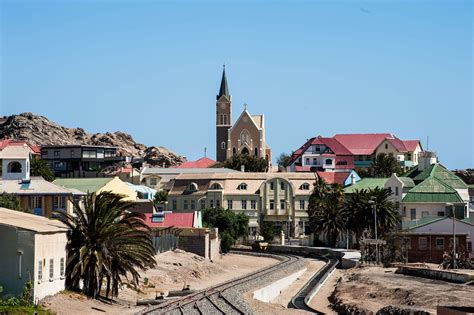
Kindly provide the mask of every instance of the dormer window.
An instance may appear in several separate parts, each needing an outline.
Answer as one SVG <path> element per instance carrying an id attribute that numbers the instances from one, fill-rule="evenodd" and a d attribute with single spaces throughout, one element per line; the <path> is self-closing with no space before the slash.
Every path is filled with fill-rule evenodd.
<path id="1" fill-rule="evenodd" d="M 326 159 L 325 162 L 326 165 L 332 165 L 332 159 Z"/>
<path id="2" fill-rule="evenodd" d="M 197 191 L 198 189 L 198 185 L 196 183 L 193 183 L 189 184 L 189 185 L 187 190 L 191 192 Z"/>
<path id="3" fill-rule="evenodd" d="M 210 189 L 217 190 L 221 190 L 223 189 L 221 185 L 219 183 L 215 183 L 211 185 Z"/>
<path id="4" fill-rule="evenodd" d="M 242 183 L 238 186 L 238 190 L 247 190 L 247 186 L 248 187 L 246 183 Z"/>
<path id="5" fill-rule="evenodd" d="M 310 188 L 310 187 L 309 183 L 304 183 L 300 186 L 300 190 L 309 190 Z"/>

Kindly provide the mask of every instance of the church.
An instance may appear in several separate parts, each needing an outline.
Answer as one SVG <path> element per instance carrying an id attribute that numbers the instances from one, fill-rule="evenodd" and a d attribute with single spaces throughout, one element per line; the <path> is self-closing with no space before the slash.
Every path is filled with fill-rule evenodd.
<path id="1" fill-rule="evenodd" d="M 253 155 L 260 158 L 264 158 L 271 163 L 271 150 L 266 143 L 265 128 L 265 122 L 264 115 L 251 115 L 247 109 L 247 104 L 244 105 L 244 109 L 235 123 L 236 124 L 232 124 L 232 97 L 230 95 L 224 66 L 219 92 L 216 98 L 216 161 L 221 162 L 237 154 L 242 154 Z"/>

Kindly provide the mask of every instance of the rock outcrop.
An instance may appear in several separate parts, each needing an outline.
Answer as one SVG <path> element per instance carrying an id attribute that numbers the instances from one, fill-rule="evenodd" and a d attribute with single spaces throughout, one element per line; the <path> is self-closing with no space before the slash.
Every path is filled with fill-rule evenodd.
<path id="1" fill-rule="evenodd" d="M 143 157 L 145 162 L 153 166 L 161 166 L 165 165 L 166 167 L 178 165 L 184 162 L 184 158 L 163 147 L 148 147 L 143 144 L 135 142 L 132 136 L 121 131 L 91 134 L 80 128 L 70 128 L 64 127 L 54 122 L 43 116 L 37 115 L 30 113 L 20 113 L 22 114 L 0 117 L 0 138 L 6 138 L 24 140 L 33 145 L 48 145 L 73 144 L 96 145 L 114 146 L 118 148 L 119 154 L 127 156 Z"/>

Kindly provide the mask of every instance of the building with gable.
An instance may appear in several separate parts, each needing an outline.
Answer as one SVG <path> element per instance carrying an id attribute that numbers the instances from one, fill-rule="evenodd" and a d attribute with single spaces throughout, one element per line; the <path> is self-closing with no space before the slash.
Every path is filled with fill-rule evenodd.
<path id="1" fill-rule="evenodd" d="M 255 156 L 261 158 L 265 158 L 270 163 L 272 158 L 271 151 L 266 142 L 265 127 L 265 119 L 264 115 L 251 115 L 247 109 L 247 104 L 235 124 L 232 123 L 232 99 L 229 90 L 224 66 L 219 92 L 216 98 L 216 158 L 217 162 L 221 162 L 237 154 L 246 154 Z"/>

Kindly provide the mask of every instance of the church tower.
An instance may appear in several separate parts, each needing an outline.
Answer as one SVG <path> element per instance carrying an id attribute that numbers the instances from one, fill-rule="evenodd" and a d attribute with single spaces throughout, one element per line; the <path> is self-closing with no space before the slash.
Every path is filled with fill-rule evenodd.
<path id="1" fill-rule="evenodd" d="M 226 160 L 226 156 L 228 139 L 228 132 L 232 125 L 232 118 L 231 97 L 229 93 L 225 69 L 225 65 L 224 65 L 221 82 L 220 86 L 219 93 L 216 97 L 216 161 L 221 162 Z"/>

